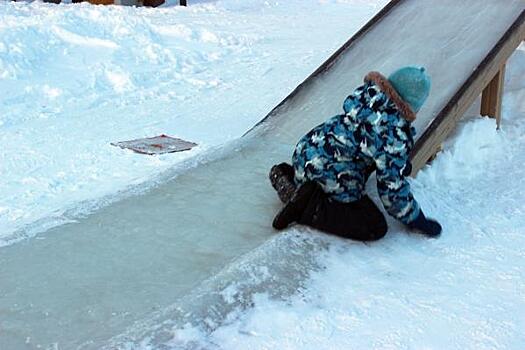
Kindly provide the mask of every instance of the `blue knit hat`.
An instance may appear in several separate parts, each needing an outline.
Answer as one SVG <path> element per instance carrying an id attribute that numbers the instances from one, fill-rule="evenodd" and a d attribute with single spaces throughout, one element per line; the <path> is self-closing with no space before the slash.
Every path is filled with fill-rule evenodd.
<path id="1" fill-rule="evenodd" d="M 397 70 L 389 76 L 388 80 L 403 100 L 410 105 L 412 109 L 416 114 L 422 106 L 429 95 L 431 84 L 431 80 L 429 75 L 425 73 L 425 68 L 414 66 L 407 66 Z"/>

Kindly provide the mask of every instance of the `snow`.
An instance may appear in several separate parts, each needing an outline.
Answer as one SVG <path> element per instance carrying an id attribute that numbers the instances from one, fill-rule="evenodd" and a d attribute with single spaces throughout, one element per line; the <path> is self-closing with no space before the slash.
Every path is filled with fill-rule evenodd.
<path id="1" fill-rule="evenodd" d="M 168 6 L 156 9 L 82 4 L 57 6 L 52 4 L 8 2 L 0 3 L 0 142 L 0 161 L 3 180 L 0 185 L 0 246 L 16 242 L 64 221 L 68 211 L 86 211 L 98 206 L 102 197 L 113 197 L 134 186 L 158 180 L 167 171 L 183 161 L 238 138 L 279 102 L 387 1 L 370 1 L 254 1 L 222 0 L 220 1 L 196 1 L 189 7 Z M 111 142 L 154 136 L 166 134 L 198 143 L 199 147 L 191 152 L 157 157 L 144 157 L 110 147 Z M 310 33 L 305 41 L 303 33 Z M 324 40 L 329 32 L 331 40 Z"/>
<path id="2" fill-rule="evenodd" d="M 154 311 L 171 305 L 179 296 L 222 267 L 227 261 L 264 241 L 271 232 L 263 236 L 253 229 L 254 221 L 240 220 L 239 232 L 231 229 L 228 236 L 217 237 L 191 224 L 198 220 L 225 230 L 231 225 L 217 208 L 235 214 L 232 198 L 210 201 L 213 195 L 208 183 L 199 180 L 196 171 L 179 178 L 169 192 L 153 191 L 151 196 L 137 200 L 129 195 L 150 189 L 182 168 L 200 161 L 214 148 L 227 148 L 224 144 L 244 133 L 380 8 L 377 4 L 326 2 L 244 3 L 222 2 L 197 4 L 188 9 L 168 8 L 161 11 L 87 5 L 64 6 L 36 3 L 1 3 L 2 24 L 7 24 L 0 40 L 10 49 L 0 59 L 8 77 L 0 85 L 5 113 L 1 116 L 2 170 L 5 181 L 0 184 L 2 213 L 1 222 L 4 247 L 0 250 L 1 310 L 2 308 L 0 348 L 41 347 L 97 347 L 106 339 L 125 330 L 129 325 Z M 145 157 L 110 146 L 109 142 L 164 133 L 198 142 L 201 147 L 178 157 Z M 199 199 L 210 205 L 202 211 L 175 200 L 177 207 L 163 206 L 169 215 L 155 209 L 144 214 L 144 209 L 185 197 L 180 188 L 191 198 L 200 193 Z M 148 18 L 159 27 L 183 25 L 192 35 L 181 38 L 159 37 L 148 23 Z M 56 27 L 86 38 L 87 45 L 73 45 L 75 37 L 61 32 L 63 39 L 56 37 Z M 175 234 L 179 209 L 187 208 L 182 220 L 190 230 Z M 220 42 L 215 46 L 202 45 L 201 37 L 209 41 L 213 32 Z M 259 192 L 268 197 L 273 196 L 266 183 L 259 181 Z M 346 9 L 354 11 L 355 19 L 334 15 Z M 94 217 L 83 215 L 106 204 Z M 312 32 L 307 43 L 300 40 L 303 32 Z M 250 208 L 238 195 L 235 205 Z M 260 216 L 261 229 L 270 217 Z M 283 32 L 282 27 L 293 21 L 289 32 Z M 226 247 L 217 253 L 217 239 Z M 155 67 L 145 65 L 156 58 Z M 242 176 L 252 176 L 252 172 L 241 172 Z M 201 215 L 215 211 L 215 217 Z M 334 40 L 327 41 L 325 30 Z"/>
<path id="3" fill-rule="evenodd" d="M 69 220 L 68 211 L 84 212 L 122 198 L 132 187 L 140 191 L 196 158 L 239 137 L 285 96 L 387 1 L 347 0 L 347 1 L 290 0 L 288 2 L 244 0 L 199 1 L 188 8 L 168 6 L 158 9 L 0 2 L 0 163 L 4 182 L 0 183 L 0 344 L 5 348 L 157 348 L 251 349 L 442 348 L 520 349 L 525 345 L 524 206 L 523 166 L 525 148 L 525 47 L 521 46 L 508 65 L 502 130 L 495 131 L 495 121 L 478 117 L 475 106 L 446 144 L 444 152 L 412 182 L 416 197 L 428 215 L 444 224 L 443 236 L 434 241 L 407 232 L 391 219 L 386 239 L 366 246 L 296 227 L 232 262 L 197 288 L 188 275 L 208 268 L 219 255 L 251 246 L 230 244 L 226 236 L 222 242 L 226 245 L 220 253 L 211 248 L 204 232 L 191 231 L 194 237 L 203 237 L 196 248 L 207 259 L 178 263 L 185 246 L 160 234 L 158 243 L 138 235 L 135 226 L 126 231 L 119 247 L 105 242 L 118 243 L 122 236 L 97 237 L 97 225 L 117 217 L 120 209 L 134 215 L 137 205 L 131 198 L 88 221 L 85 232 L 68 231 L 31 238 L 37 232 Z M 110 142 L 165 133 L 196 142 L 201 146 L 185 154 L 145 157 L 109 146 Z M 196 290 L 182 298 L 173 291 L 174 283 Z M 30 256 L 10 257 L 37 245 L 45 247 Z M 159 245 L 154 255 L 143 255 L 142 245 Z M 227 197 L 220 204 L 224 210 L 235 211 Z M 195 181 L 190 175 L 177 180 L 184 185 Z M 144 203 L 158 203 L 154 196 L 142 197 Z M 206 183 L 194 190 L 206 197 Z M 62 274 L 64 285 L 49 285 Z M 132 266 L 125 270 L 113 260 Z M 134 290 L 123 290 L 121 286 L 132 286 Z M 82 237 L 69 238 L 63 232 Z"/>

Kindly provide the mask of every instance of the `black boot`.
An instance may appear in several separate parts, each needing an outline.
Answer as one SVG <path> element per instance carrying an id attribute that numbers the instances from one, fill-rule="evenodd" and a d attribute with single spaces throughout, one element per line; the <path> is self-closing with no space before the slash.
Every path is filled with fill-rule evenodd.
<path id="1" fill-rule="evenodd" d="M 287 203 L 290 199 L 296 190 L 296 186 L 294 180 L 294 168 L 289 164 L 285 163 L 281 163 L 273 166 L 270 171 L 269 176 L 270 181 L 274 189 L 276 190 L 279 197 L 283 203 Z"/>
<path id="2" fill-rule="evenodd" d="M 290 224 L 299 220 L 300 219 L 310 200 L 311 195 L 312 195 L 318 186 L 315 182 L 307 182 L 302 185 L 294 192 L 292 197 L 288 202 L 275 217 L 272 224 L 275 229 L 280 230 L 284 229 Z"/>

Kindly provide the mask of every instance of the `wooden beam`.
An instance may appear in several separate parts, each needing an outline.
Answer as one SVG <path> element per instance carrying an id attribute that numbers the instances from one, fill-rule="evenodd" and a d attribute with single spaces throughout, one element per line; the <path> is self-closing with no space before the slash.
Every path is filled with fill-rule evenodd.
<path id="1" fill-rule="evenodd" d="M 160 5 L 164 4 L 165 0 L 143 0 L 142 2 L 143 6 L 154 7 L 160 6 Z"/>
<path id="2" fill-rule="evenodd" d="M 418 140 L 411 154 L 411 159 L 413 167 L 411 176 L 415 176 L 419 170 L 423 167 L 451 132 L 467 110 L 479 96 L 483 90 L 492 80 L 514 51 L 525 38 L 525 10 L 524 10 L 485 58 L 473 72 L 443 109 L 441 110 Z"/>
<path id="3" fill-rule="evenodd" d="M 90 3 L 96 5 L 109 5 L 114 4 L 114 0 L 86 0 Z"/>
<path id="4" fill-rule="evenodd" d="M 488 85 L 483 91 L 482 95 L 481 108 L 481 116 L 488 116 L 496 119 L 497 127 L 499 130 L 501 119 L 501 111 L 502 99 L 504 87 L 505 65 L 503 66 L 494 77 Z"/>

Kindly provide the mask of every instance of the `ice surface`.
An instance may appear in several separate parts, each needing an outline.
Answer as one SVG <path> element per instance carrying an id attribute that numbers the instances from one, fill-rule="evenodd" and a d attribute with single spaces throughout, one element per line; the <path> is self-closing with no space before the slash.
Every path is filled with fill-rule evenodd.
<path id="1" fill-rule="evenodd" d="M 275 117 L 280 119 L 272 124 L 271 137 L 283 142 L 293 143 L 314 125 L 323 121 L 330 115 L 341 113 L 342 100 L 348 95 L 352 88 L 361 83 L 365 74 L 372 70 L 377 70 L 387 76 L 401 66 L 414 64 L 426 67 L 432 79 L 432 86 L 430 96 L 419 112 L 414 124 L 420 136 L 424 130 L 497 42 L 525 7 L 525 0 L 456 1 L 452 0 L 435 1 L 431 0 L 409 0 L 401 2 L 379 25 L 371 29 L 363 40 L 359 40 L 347 50 L 327 73 L 314 80 L 295 97 L 294 101 L 280 110 Z"/>
<path id="2" fill-rule="evenodd" d="M 328 72 L 312 82 L 265 124 L 243 140 L 218 154 L 217 158 L 186 172 L 143 195 L 124 199 L 75 222 L 51 229 L 37 239 L 23 242 L 0 250 L 0 278 L 2 289 L 0 325 L 7 335 L 0 338 L 0 345 L 15 347 L 57 344 L 66 348 L 78 346 L 95 349 L 106 339 L 124 329 L 134 321 L 187 295 L 202 282 L 236 259 L 267 241 L 274 234 L 270 228 L 271 219 L 279 204 L 266 179 L 268 169 L 275 162 L 289 158 L 293 144 L 302 133 L 317 123 L 340 111 L 342 100 L 369 69 L 377 69 L 387 74 L 399 65 L 413 63 L 425 65 L 434 78 L 434 94 L 420 116 L 419 126 L 426 125 L 481 59 L 523 7 L 520 1 L 507 1 L 505 6 L 494 7 L 501 1 L 439 1 L 440 10 L 431 11 L 428 1 L 412 0 L 405 3 L 384 21 L 383 30 L 372 30 L 369 34 L 373 41 L 362 40 Z M 222 290 L 223 300 L 235 300 L 235 288 Z M 430 22 L 444 25 L 434 32 L 427 30 Z M 441 47 L 435 52 L 421 49 L 427 47 Z M 406 25 L 403 18 L 410 18 L 410 26 Z M 480 21 L 492 26 L 479 26 Z M 177 318 L 175 310 L 170 317 Z"/>

